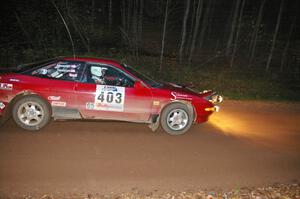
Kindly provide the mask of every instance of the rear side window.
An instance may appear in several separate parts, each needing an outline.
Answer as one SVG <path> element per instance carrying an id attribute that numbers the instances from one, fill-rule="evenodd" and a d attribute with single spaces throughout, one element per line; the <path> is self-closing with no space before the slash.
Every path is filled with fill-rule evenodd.
<path id="1" fill-rule="evenodd" d="M 43 78 L 56 79 L 71 81 L 80 81 L 84 68 L 84 62 L 66 61 L 59 61 L 46 65 L 45 65 L 39 68 L 35 68 L 34 70 L 28 71 L 27 70 L 26 74 Z"/>

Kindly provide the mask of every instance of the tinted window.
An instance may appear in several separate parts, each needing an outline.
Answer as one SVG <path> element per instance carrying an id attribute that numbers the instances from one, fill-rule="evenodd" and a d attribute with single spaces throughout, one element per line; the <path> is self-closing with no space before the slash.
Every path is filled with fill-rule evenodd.
<path id="1" fill-rule="evenodd" d="M 26 74 L 43 78 L 58 79 L 62 80 L 75 81 L 79 81 L 82 75 L 84 68 L 84 63 L 82 62 L 68 61 L 60 61 L 52 63 L 51 63 L 38 68 L 33 70 L 27 71 Z"/>
<path id="2" fill-rule="evenodd" d="M 134 81 L 120 70 L 113 67 L 107 65 L 93 64 L 87 64 L 86 70 L 84 76 L 83 74 L 82 82 L 98 84 L 107 85 L 119 86 L 126 87 L 133 87 L 134 83 Z"/>

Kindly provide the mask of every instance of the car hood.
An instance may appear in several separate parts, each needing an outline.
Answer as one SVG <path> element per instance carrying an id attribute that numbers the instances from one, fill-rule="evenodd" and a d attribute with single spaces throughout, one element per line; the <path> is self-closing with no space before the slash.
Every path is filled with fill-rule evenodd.
<path id="1" fill-rule="evenodd" d="M 163 82 L 161 88 L 164 89 L 170 90 L 171 92 L 175 92 L 175 93 L 180 95 L 180 94 L 184 95 L 195 96 L 203 98 L 212 94 L 214 92 L 210 90 L 209 91 L 205 90 L 201 92 L 198 92 L 187 86 L 179 85 L 174 83 L 168 82 Z"/>

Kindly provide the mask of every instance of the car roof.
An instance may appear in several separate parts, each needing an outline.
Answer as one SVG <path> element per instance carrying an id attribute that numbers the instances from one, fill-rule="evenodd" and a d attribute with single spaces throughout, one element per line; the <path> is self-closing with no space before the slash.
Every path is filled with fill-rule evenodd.
<path id="1" fill-rule="evenodd" d="M 63 60 L 76 61 L 95 62 L 93 63 L 102 63 L 115 66 L 119 68 L 123 68 L 120 63 L 114 60 L 105 59 L 99 58 L 81 57 L 74 57 L 76 58 L 70 57 L 64 57 Z"/>

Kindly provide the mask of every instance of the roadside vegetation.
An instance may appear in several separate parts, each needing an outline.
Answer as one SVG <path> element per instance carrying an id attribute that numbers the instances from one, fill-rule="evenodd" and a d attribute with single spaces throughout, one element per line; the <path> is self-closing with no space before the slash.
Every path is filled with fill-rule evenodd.
<path id="1" fill-rule="evenodd" d="M 12 199 L 16 198 L 21 199 L 300 199 L 300 185 L 296 183 L 286 185 L 288 184 L 276 184 L 272 186 L 264 187 L 257 187 L 253 188 L 243 187 L 238 187 L 229 191 L 223 191 L 220 189 L 210 190 L 190 190 L 179 192 L 175 191 L 165 192 L 158 191 L 148 192 L 141 191 L 137 189 L 133 188 L 130 192 L 118 193 L 101 194 L 95 193 L 86 193 L 76 194 L 70 193 L 36 194 L 31 194 L 21 195 L 17 193 L 13 193 L 9 196 L 4 196 L 4 198 Z"/>
<path id="2" fill-rule="evenodd" d="M 3 6 L 3 19 L 0 24 L 5 30 L 0 32 L 0 61 L 1 67 L 9 67 L 17 64 L 61 56 L 75 56 L 98 57 L 113 59 L 130 64 L 154 78 L 183 84 L 192 82 L 197 90 L 212 89 L 231 99 L 287 100 L 300 101 L 300 53 L 299 28 L 296 24 L 299 20 L 298 12 L 300 4 L 298 0 L 232 0 L 228 1 L 206 0 L 189 0 L 185 1 L 173 0 L 146 0 L 95 1 L 71 0 L 61 1 L 53 0 L 42 3 L 36 0 L 28 2 L 13 0 Z"/>
<path id="3" fill-rule="evenodd" d="M 197 64 L 190 65 L 178 64 L 175 58 L 165 58 L 164 67 L 168 69 L 159 72 L 159 57 L 142 55 L 137 59 L 129 54 L 121 53 L 88 53 L 77 56 L 86 57 L 92 57 L 109 59 L 113 59 L 133 66 L 140 71 L 157 80 L 162 81 L 167 81 L 184 85 L 191 84 L 193 85 L 193 89 L 200 91 L 205 90 L 213 90 L 223 95 L 225 99 L 246 100 L 296 101 L 300 101 L 300 80 L 298 76 L 292 73 L 267 73 L 263 70 L 256 69 L 254 70 L 250 70 L 238 68 L 232 68 L 227 64 L 221 57 L 219 62 L 218 58 L 210 63 L 195 65 Z M 28 63 L 37 60 L 36 55 L 31 54 L 23 56 L 22 62 L 17 60 L 15 64 Z M 56 52 L 52 57 L 56 57 L 60 55 L 71 56 L 70 52 Z M 14 64 L 8 65 L 6 67 L 14 66 Z"/>

